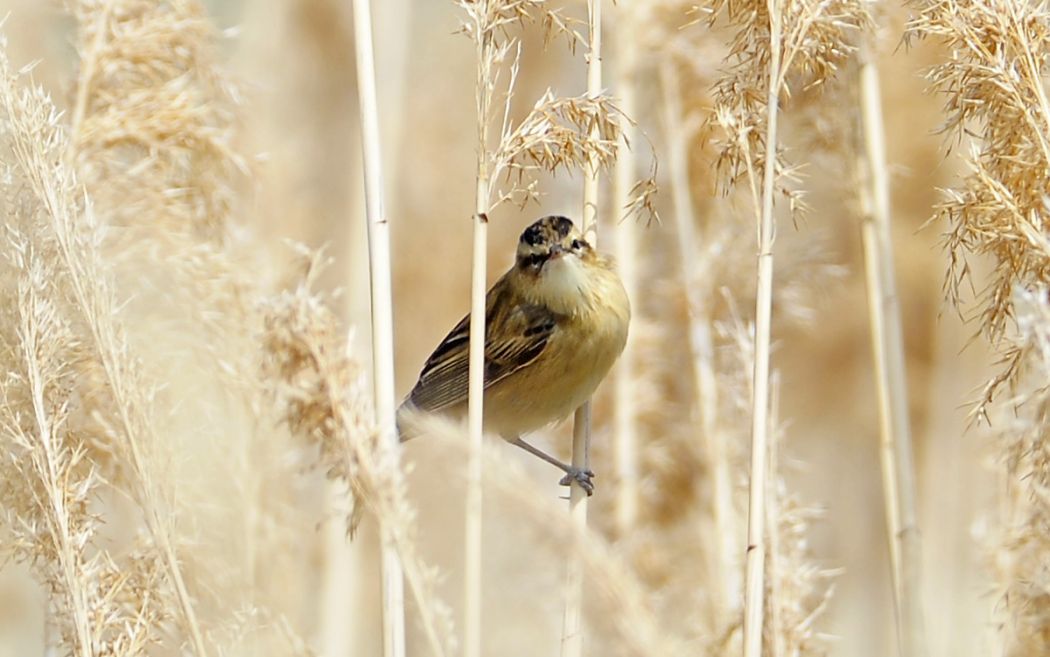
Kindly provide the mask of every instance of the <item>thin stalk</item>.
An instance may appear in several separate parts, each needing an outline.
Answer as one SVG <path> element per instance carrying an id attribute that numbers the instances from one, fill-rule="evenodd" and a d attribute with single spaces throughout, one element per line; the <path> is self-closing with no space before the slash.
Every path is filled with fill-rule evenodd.
<path id="1" fill-rule="evenodd" d="M 731 608 L 739 595 L 739 586 L 733 561 L 733 543 L 736 532 L 732 507 L 732 488 L 725 437 L 717 425 L 718 399 L 714 362 L 714 350 L 709 311 L 700 294 L 697 284 L 703 277 L 697 266 L 701 259 L 694 208 L 689 183 L 689 166 L 687 148 L 689 136 L 683 122 L 679 77 L 673 64 L 668 63 L 661 68 L 669 167 L 674 215 L 676 223 L 679 265 L 688 306 L 689 341 L 703 444 L 709 466 L 713 471 L 712 517 L 714 521 L 716 540 L 709 567 L 715 587 L 710 596 L 718 605 Z"/>
<path id="2" fill-rule="evenodd" d="M 578 551 L 574 546 L 569 553 L 566 580 L 567 592 L 563 620 L 563 630 L 561 644 L 561 657 L 582 657 L 582 609 L 583 569 Z M 591 405 L 589 401 L 574 413 L 573 449 L 572 463 L 575 467 L 587 468 L 589 464 L 589 444 L 591 413 Z M 570 516 L 574 527 L 581 531 L 586 529 L 588 504 L 585 492 L 573 483 L 570 492 Z"/>
<path id="3" fill-rule="evenodd" d="M 389 224 L 384 212 L 382 170 L 375 77 L 370 0 L 353 0 L 355 49 L 362 135 L 372 308 L 373 391 L 375 402 L 376 422 L 381 442 L 389 452 L 391 467 L 398 467 L 399 443 L 395 427 L 395 403 L 392 301 Z M 405 657 L 405 641 L 404 586 L 402 565 L 389 528 L 383 518 L 379 517 L 382 555 L 383 641 L 385 657 Z"/>
<path id="4" fill-rule="evenodd" d="M 775 235 L 774 201 L 777 148 L 778 95 L 781 77 L 781 27 L 780 4 L 777 0 L 767 0 L 770 29 L 770 60 L 762 197 L 759 230 L 751 445 L 748 521 L 748 543 L 746 560 L 743 657 L 760 657 L 762 644 L 765 567 L 765 525 L 766 463 L 769 440 L 770 354 L 770 333 L 773 280 L 773 246 Z"/>
<path id="5" fill-rule="evenodd" d="M 770 439 L 769 450 L 769 475 L 767 487 L 767 530 L 769 534 L 769 552 L 768 556 L 770 577 L 769 594 L 771 603 L 769 612 L 770 616 L 771 657 L 785 657 L 787 653 L 781 600 L 782 590 L 780 573 L 782 567 L 780 563 L 781 551 L 779 529 L 780 500 L 778 496 L 779 432 L 779 418 L 781 383 L 779 371 L 772 373 L 769 430 Z"/>
<path id="6" fill-rule="evenodd" d="M 616 477 L 615 526 L 619 537 L 627 536 L 635 524 L 638 512 L 638 475 L 637 420 L 635 368 L 632 331 L 617 366 L 614 394 L 615 399 L 614 440 Z M 634 0 L 623 0 L 616 65 L 616 86 L 620 100 L 620 108 L 626 116 L 634 116 L 637 56 L 635 33 L 635 21 L 631 20 L 635 4 Z M 637 229 L 634 221 L 617 216 L 613 224 L 615 228 L 615 251 L 619 273 L 629 299 L 636 299 L 636 254 Z M 614 206 L 619 213 L 629 205 L 635 178 L 635 156 L 629 148 L 625 148 L 616 159 L 614 185 Z M 637 129 L 630 121 L 624 121 L 623 138 L 625 144 L 635 144 Z M 637 319 L 639 313 L 637 306 L 633 311 Z"/>
<path id="7" fill-rule="evenodd" d="M 582 620 L 583 569 L 577 550 L 571 550 L 568 563 L 566 583 L 567 591 L 563 622 L 561 657 L 581 657 L 583 651 Z M 596 98 L 602 90 L 601 51 L 601 0 L 588 0 L 589 45 L 587 58 L 588 66 L 587 94 Z M 597 154 L 592 151 L 588 156 L 588 163 L 585 171 L 581 230 L 591 244 L 597 244 L 598 181 L 599 167 Z M 585 470 L 589 468 L 589 447 L 591 432 L 591 403 L 589 399 L 574 415 L 572 454 L 572 466 Z M 577 482 L 571 482 L 570 491 L 569 510 L 574 524 L 580 532 L 586 531 L 588 506 L 587 494 Z M 597 139 L 597 125 L 592 129 L 593 135 Z"/>
<path id="8" fill-rule="evenodd" d="M 466 492 L 464 551 L 464 657 L 477 657 L 481 656 L 482 530 L 482 469 L 484 370 L 488 213 L 490 205 L 490 177 L 489 126 L 492 97 L 493 30 L 479 22 L 476 40 L 476 91 L 478 142 L 475 209 L 473 224 L 472 271 L 469 357 L 468 364 L 468 454 Z M 488 0 L 484 0 L 484 7 L 478 11 L 488 17 Z"/>
<path id="9" fill-rule="evenodd" d="M 921 547 L 917 521 L 914 471 L 907 403 L 907 386 L 900 312 L 894 272 L 894 259 L 890 231 L 890 205 L 878 71 L 870 43 L 861 48 L 859 73 L 861 109 L 866 177 L 864 187 L 865 211 L 862 224 L 862 236 L 880 425 L 880 454 L 899 647 L 901 657 L 920 657 L 925 654 L 925 635 L 921 601 L 920 561 Z"/>
<path id="10" fill-rule="evenodd" d="M 468 456 L 465 534 L 465 628 L 464 657 L 481 657 L 481 648 L 482 496 L 483 377 L 485 321 L 487 218 L 483 212 L 477 211 L 474 218 L 469 359 L 468 406 L 469 449 Z M 478 177 L 478 207 L 482 208 L 483 198 L 487 200 L 487 181 Z"/>

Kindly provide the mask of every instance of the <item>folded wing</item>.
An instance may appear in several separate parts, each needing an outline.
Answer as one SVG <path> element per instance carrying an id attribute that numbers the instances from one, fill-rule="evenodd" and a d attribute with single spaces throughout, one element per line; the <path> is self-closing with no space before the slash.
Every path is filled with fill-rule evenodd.
<path id="1" fill-rule="evenodd" d="M 557 327 L 557 317 L 545 307 L 530 305 L 520 305 L 508 308 L 508 304 L 495 302 L 495 298 L 489 298 L 487 315 L 484 375 L 484 384 L 487 388 L 533 363 L 545 349 Z M 468 370 L 470 331 L 468 315 L 446 336 L 426 362 L 420 376 L 407 401 L 414 407 L 424 411 L 437 411 L 465 402 L 468 394 Z M 500 312 L 493 312 L 494 308 L 500 308 Z"/>

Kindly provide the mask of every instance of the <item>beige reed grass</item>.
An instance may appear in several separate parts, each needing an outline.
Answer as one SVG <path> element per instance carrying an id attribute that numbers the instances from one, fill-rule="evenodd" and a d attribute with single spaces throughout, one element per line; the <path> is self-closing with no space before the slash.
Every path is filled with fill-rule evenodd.
<path id="1" fill-rule="evenodd" d="M 84 554 L 76 545 L 78 531 L 75 525 L 76 519 L 71 506 L 88 505 L 84 496 L 94 488 L 95 478 L 92 473 L 80 481 L 72 473 L 83 454 L 62 446 L 60 433 L 66 418 L 60 409 L 48 408 L 47 398 L 51 393 L 50 387 L 61 384 L 61 364 L 52 358 L 59 355 L 46 342 L 58 338 L 54 311 L 40 295 L 40 289 L 49 272 L 44 271 L 37 255 L 30 250 L 27 254 L 31 261 L 21 264 L 30 279 L 20 290 L 18 302 L 20 349 L 25 367 L 25 383 L 31 394 L 35 431 L 23 433 L 16 428 L 19 423 L 8 421 L 8 432 L 20 436 L 27 448 L 33 439 L 39 441 L 39 448 L 27 450 L 34 456 L 31 470 L 37 473 L 47 499 L 41 506 L 46 509 L 46 525 L 58 565 L 56 579 L 65 598 L 65 609 L 72 618 L 75 640 L 70 641 L 78 657 L 90 657 L 95 653 L 96 644 Z M 84 491 L 79 496 L 73 491 Z"/>
<path id="2" fill-rule="evenodd" d="M 908 37 L 933 39 L 947 48 L 952 55 L 928 70 L 926 77 L 932 89 L 943 97 L 945 120 L 941 128 L 951 139 L 967 144 L 966 160 L 970 170 L 954 188 L 947 190 L 936 212 L 950 227 L 945 240 L 950 259 L 944 288 L 947 298 L 962 311 L 969 307 L 969 291 L 975 289 L 977 312 L 967 315 L 978 321 L 980 332 L 1002 355 L 999 373 L 987 383 L 972 413 L 980 419 L 1003 386 L 1017 380 L 1025 357 L 1011 336 L 1015 287 L 1050 281 L 1047 255 L 1050 251 L 1041 223 L 1050 164 L 1050 101 L 1045 84 L 1049 64 L 1043 56 L 1050 44 L 1050 12 L 1043 3 L 985 0 L 970 2 L 915 2 L 917 11 L 908 27 Z M 974 285 L 971 257 L 987 253 L 995 265 L 989 281 Z"/>
<path id="3" fill-rule="evenodd" d="M 639 503 L 639 466 L 636 392 L 635 339 L 633 330 L 616 367 L 614 384 L 615 408 L 614 426 L 615 478 L 616 484 L 615 525 L 618 536 L 626 537 L 637 522 Z M 616 43 L 614 88 L 620 100 L 620 109 L 628 118 L 635 114 L 639 67 L 637 27 L 637 0 L 621 0 L 619 10 L 614 15 L 618 26 Z M 617 214 L 612 216 L 617 267 L 629 299 L 637 299 L 637 231 L 635 222 Z M 613 207 L 618 214 L 630 207 L 636 173 L 637 156 L 631 148 L 621 150 L 615 165 L 613 185 Z M 639 131 L 631 120 L 622 125 L 624 144 L 635 144 Z M 639 309 L 637 305 L 633 309 L 635 326 L 639 323 Z"/>
<path id="4" fill-rule="evenodd" d="M 583 595 L 583 570 L 579 560 L 578 550 L 572 550 L 569 555 L 566 574 L 566 593 L 560 657 L 581 657 L 583 653 L 582 613 Z M 602 93 L 602 0 L 588 0 L 587 96 L 595 99 Z M 592 245 L 597 245 L 599 174 L 600 163 L 596 153 L 592 150 L 587 152 L 587 162 L 584 169 L 583 204 L 581 215 L 581 232 Z M 591 436 L 591 401 L 589 400 L 574 414 L 571 465 L 580 470 L 589 470 L 589 452 Z M 578 482 L 570 481 L 569 511 L 575 526 L 582 531 L 587 526 L 588 494 Z M 590 138 L 596 142 L 599 137 L 599 127 L 595 125 L 590 128 Z"/>
<path id="5" fill-rule="evenodd" d="M 482 471 L 484 372 L 488 214 L 490 210 L 490 156 L 488 152 L 491 107 L 493 103 L 495 71 L 498 61 L 495 27 L 491 22 L 491 0 L 482 0 L 474 7 L 461 3 L 473 21 L 476 67 L 475 94 L 478 149 L 473 226 L 469 356 L 468 361 L 468 438 L 464 554 L 464 657 L 481 657 L 482 627 Z"/>
<path id="6" fill-rule="evenodd" d="M 692 370 L 703 450 L 712 472 L 711 514 L 714 522 L 714 548 L 709 552 L 708 571 L 715 577 L 711 596 L 719 605 L 738 605 L 739 589 L 736 561 L 733 554 L 736 539 L 732 493 L 731 471 L 725 433 L 718 423 L 719 395 L 717 383 L 710 304 L 702 299 L 700 282 L 707 276 L 712 257 L 699 257 L 702 252 L 696 233 L 696 216 L 691 191 L 688 146 L 696 134 L 686 124 L 681 99 L 682 90 L 675 61 L 665 61 L 660 70 L 668 165 L 676 231 L 677 253 L 683 288 L 688 306 L 688 333 Z"/>
<path id="7" fill-rule="evenodd" d="M 373 394 L 377 429 L 381 447 L 389 451 L 386 457 L 388 467 L 398 468 L 400 447 L 395 418 L 396 409 L 394 375 L 394 359 L 389 221 L 385 213 L 373 44 L 370 0 L 353 0 L 358 95 L 360 108 L 365 185 L 372 309 Z M 403 657 L 406 653 L 403 571 L 391 533 L 383 517 L 379 517 L 382 555 L 383 639 L 384 657 Z"/>
<path id="8" fill-rule="evenodd" d="M 783 600 L 784 592 L 778 573 L 782 566 L 782 546 L 777 525 L 782 517 L 781 502 L 778 489 L 779 477 L 779 451 L 780 429 L 779 419 L 781 390 L 781 379 L 779 371 L 774 371 L 771 376 L 771 392 L 769 422 L 769 438 L 768 463 L 769 485 L 765 493 L 767 509 L 765 520 L 768 537 L 768 560 L 770 608 L 768 612 L 767 624 L 770 630 L 771 644 L 768 651 L 772 657 L 785 657 L 787 649 L 782 607 L 779 603 Z"/>
<path id="9" fill-rule="evenodd" d="M 749 4 L 746 9 L 732 3 L 714 2 L 710 18 L 713 22 L 723 9 L 730 24 L 740 27 L 727 58 L 732 64 L 715 86 L 716 108 L 713 120 L 727 133 L 717 165 L 729 185 L 743 178 L 747 182 L 757 214 L 757 270 L 751 416 L 751 451 L 743 635 L 744 657 L 758 657 L 762 652 L 765 600 L 765 498 L 767 487 L 767 451 L 769 446 L 770 350 L 775 229 L 774 198 L 778 193 L 786 196 L 793 213 L 802 209 L 800 193 L 785 186 L 782 180 L 793 174 L 781 160 L 778 130 L 781 94 L 790 97 L 789 75 L 797 75 L 800 85 L 813 89 L 831 77 L 851 50 L 847 36 L 866 21 L 866 14 L 861 4 L 848 0 L 837 2 L 812 2 L 808 0 L 768 0 Z M 757 173 L 757 162 L 763 167 L 760 182 Z"/>
<path id="10" fill-rule="evenodd" d="M 5 255 L 19 272 L 15 296 L 10 300 L 15 322 L 4 328 L 4 355 L 13 367 L 0 380 L 0 428 L 8 441 L 8 455 L 0 466 L 0 497 L 5 515 L 16 536 L 14 555 L 30 564 L 39 575 L 40 584 L 49 590 L 53 623 L 68 654 L 83 657 L 105 654 L 121 657 L 139 654 L 158 640 L 162 600 L 151 560 L 136 555 L 118 566 L 108 554 L 98 549 L 101 520 L 91 510 L 92 499 L 100 495 L 104 481 L 90 459 L 85 434 L 74 427 L 71 418 L 80 346 L 63 311 L 62 298 L 46 244 L 24 216 L 7 215 Z M 15 173 L 4 192 L 16 195 L 14 181 L 21 177 Z"/>
<path id="11" fill-rule="evenodd" d="M 71 655 L 93 657 L 98 645 L 92 590 L 97 573 L 82 547 L 93 539 L 98 525 L 86 512 L 90 496 L 97 493 L 99 478 L 92 468 L 84 469 L 84 448 L 68 428 L 68 398 L 59 392 L 70 385 L 73 340 L 70 329 L 49 297 L 54 273 L 14 221 L 7 229 L 8 256 L 21 273 L 16 298 L 10 300 L 17 319 L 15 352 L 9 362 L 18 364 L 5 375 L 0 388 L 0 426 L 12 441 L 12 453 L 19 456 L 12 471 L 4 471 L 5 486 L 1 493 L 6 513 L 17 513 L 27 525 L 34 518 L 42 528 L 38 538 L 24 537 L 21 556 L 42 570 L 41 579 L 51 587 L 60 601 L 55 610 L 66 616 L 58 621 Z M 20 396 L 28 401 L 24 413 L 16 401 Z M 13 489 L 18 484 L 35 493 L 30 495 Z"/>
<path id="12" fill-rule="evenodd" d="M 1045 530 L 1050 512 L 1047 493 L 1046 335 L 1047 331 L 1046 292 L 1050 277 L 1050 242 L 1046 234 L 1047 201 L 1050 191 L 1050 103 L 1046 83 L 1050 71 L 1050 11 L 1045 3 L 1004 0 L 917 2 L 907 34 L 934 40 L 946 50 L 946 56 L 926 73 L 927 80 L 944 101 L 944 132 L 965 145 L 968 170 L 957 184 L 946 191 L 936 214 L 949 225 L 945 241 L 950 259 L 944 292 L 952 303 L 977 324 L 977 330 L 1000 355 L 996 374 L 987 382 L 973 409 L 973 418 L 994 421 L 1004 497 L 993 551 L 999 597 L 999 631 L 1004 654 L 1012 656 L 1046 654 L 1050 641 L 1050 619 L 1046 612 L 1047 590 L 1045 568 L 1050 550 Z M 971 260 L 977 256 L 992 263 L 985 280 L 980 280 Z M 992 406 L 1004 388 L 1012 393 L 997 410 Z"/>
<path id="13" fill-rule="evenodd" d="M 482 464 L 480 452 L 482 448 L 483 430 L 485 305 L 486 294 L 488 199 L 487 169 L 479 161 L 477 184 L 477 197 L 473 223 L 470 340 L 469 350 L 468 415 L 469 442 L 471 449 L 468 453 L 464 563 L 465 591 L 465 657 L 481 657 L 482 522 Z"/>
<path id="14" fill-rule="evenodd" d="M 66 162 L 68 144 L 63 133 L 52 125 L 50 135 L 42 135 L 38 128 L 10 131 L 11 147 L 15 163 L 23 170 L 44 213 L 57 248 L 57 259 L 68 281 L 73 302 L 87 328 L 92 350 L 101 368 L 105 383 L 115 407 L 114 432 L 118 437 L 116 447 L 127 461 L 133 495 L 143 514 L 149 532 L 164 563 L 169 580 L 174 590 L 182 622 L 194 653 L 201 657 L 208 654 L 204 638 L 176 551 L 176 540 L 171 522 L 173 511 L 167 501 L 169 492 L 158 489 L 163 478 L 149 458 L 149 449 L 159 441 L 150 414 L 150 400 L 145 392 L 148 388 L 130 351 L 119 317 L 109 274 L 99 249 L 99 227 L 92 214 L 90 204 L 81 202 L 82 191 L 70 165 L 54 165 L 53 157 Z M 0 100 L 4 112 L 10 117 L 31 116 L 51 106 L 38 99 L 36 106 L 28 105 L 32 96 L 15 92 L 9 75 Z M 63 148 L 60 153 L 42 151 L 39 140 L 45 136 L 50 149 Z"/>
<path id="15" fill-rule="evenodd" d="M 320 270 L 319 254 L 304 253 L 302 277 L 292 289 L 266 301 L 265 330 L 262 341 L 266 377 L 277 400 L 277 412 L 291 430 L 320 448 L 320 462 L 330 477 L 341 480 L 349 486 L 354 509 L 347 530 L 353 532 L 364 508 L 384 524 L 392 546 L 396 550 L 431 654 L 439 657 L 452 655 L 453 638 L 449 611 L 435 593 L 436 573 L 420 559 L 415 531 L 415 511 L 408 502 L 404 479 L 395 454 L 372 423 L 374 415 L 364 398 L 361 367 L 349 352 L 349 343 L 324 298 L 311 291 Z"/>
<path id="16" fill-rule="evenodd" d="M 768 90 L 766 108 L 765 152 L 758 240 L 758 259 L 752 409 L 751 445 L 743 636 L 743 657 L 760 657 L 762 650 L 763 607 L 765 594 L 765 509 L 769 437 L 770 361 L 770 333 L 773 285 L 773 246 L 775 231 L 774 203 L 779 96 L 781 84 L 781 11 L 778 0 L 768 0 L 769 33 Z"/>
<path id="17" fill-rule="evenodd" d="M 1050 489 L 1050 393 L 1045 384 L 1050 376 L 1050 293 L 1046 286 L 1039 285 L 1030 290 L 1016 290 L 1013 301 L 1018 310 L 1019 345 L 1026 353 L 1026 368 L 1024 386 L 1011 400 L 998 441 L 1003 455 L 1000 477 L 1002 483 L 1001 504 L 1004 518 L 993 548 L 999 598 L 997 618 L 1003 653 L 1011 657 L 1045 654 L 1050 644 L 1050 622 L 1045 603 L 1050 586 L 1046 565 L 1050 556 L 1050 497 L 1047 493 Z"/>
<path id="18" fill-rule="evenodd" d="M 595 528 L 579 526 L 571 515 L 564 513 L 561 502 L 546 495 L 522 467 L 520 460 L 508 458 L 498 445 L 486 445 L 483 451 L 485 481 L 488 494 L 500 501 L 512 505 L 513 512 L 532 530 L 537 552 L 550 552 L 550 559 L 555 563 L 563 558 L 567 546 L 577 553 L 582 570 L 593 585 L 588 588 L 588 603 L 597 610 L 596 618 L 607 623 L 617 645 L 622 647 L 625 654 L 640 657 L 669 657 L 682 653 L 687 643 L 662 624 L 652 608 L 651 599 L 629 560 Z M 421 420 L 421 426 L 429 435 L 443 443 L 451 453 L 466 453 L 459 426 L 439 416 L 429 416 Z"/>
<path id="19" fill-rule="evenodd" d="M 901 320 L 891 233 L 890 187 L 886 158 L 879 75 L 873 34 L 865 34 L 858 55 L 858 67 L 864 165 L 862 236 L 880 427 L 880 461 L 882 466 L 884 498 L 899 650 L 904 657 L 921 657 L 926 654 L 922 603 L 921 566 L 922 555 L 916 508 L 915 478 L 907 400 L 907 382 Z"/>

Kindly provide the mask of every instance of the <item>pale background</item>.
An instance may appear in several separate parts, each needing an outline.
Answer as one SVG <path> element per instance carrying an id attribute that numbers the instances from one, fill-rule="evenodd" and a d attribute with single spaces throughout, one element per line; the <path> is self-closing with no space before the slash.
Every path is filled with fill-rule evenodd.
<path id="1" fill-rule="evenodd" d="M 882 64 L 897 255 L 924 544 L 925 606 L 931 654 L 959 657 L 993 654 L 993 596 L 986 546 L 994 509 L 991 438 L 980 428 L 967 430 L 966 403 L 987 375 L 990 357 L 941 298 L 946 257 L 938 243 L 943 224 L 923 225 L 960 164 L 944 155 L 938 100 L 925 94 L 921 71 L 942 55 L 930 47 L 895 50 L 901 23 L 897 16 L 887 29 Z M 812 319 L 774 325 L 774 365 L 783 375 L 781 417 L 788 424 L 784 451 L 789 486 L 824 513 L 810 529 L 812 559 L 822 567 L 841 570 L 827 614 L 817 623 L 835 657 L 880 657 L 893 654 L 890 589 L 877 448 L 877 428 L 858 219 L 843 197 L 842 163 L 821 156 L 806 171 L 814 211 L 797 227 L 782 223 L 778 249 L 820 242 L 827 261 L 844 266 L 842 279 L 815 284 Z M 336 261 L 325 284 L 346 287 L 344 312 L 355 326 L 362 355 L 366 353 L 368 309 L 350 3 L 336 0 L 209 1 L 219 26 L 237 29 L 226 43 L 229 68 L 245 84 L 244 149 L 266 156 L 246 226 L 272 239 L 292 238 L 317 246 L 328 243 Z M 374 3 L 388 213 L 393 223 L 397 377 L 399 395 L 408 390 L 428 352 L 467 309 L 474 156 L 473 46 L 456 31 L 459 17 L 453 3 L 440 0 L 383 0 Z M 510 510 L 488 507 L 485 519 L 485 654 L 502 655 L 555 654 L 561 622 L 558 562 L 532 559 L 535 532 L 521 528 Z M 344 559 L 320 548 L 303 568 L 325 573 L 301 600 L 298 629 L 317 647 L 340 644 L 330 633 L 351 632 L 359 654 L 377 654 L 375 558 L 368 529 Z M 460 604 L 462 487 L 455 461 L 421 441 L 406 450 L 425 557 L 446 574 L 440 592 L 457 610 Z M 62 106 L 68 102 L 73 71 L 72 23 L 52 2 L 2 0 L 0 5 L 14 63 L 41 60 L 35 74 Z M 493 217 L 489 251 L 490 281 L 509 265 L 517 233 L 537 215 L 556 212 L 579 216 L 579 177 L 550 184 L 540 207 L 502 209 Z M 538 38 L 529 38 L 518 95 L 526 105 L 549 86 L 562 95 L 578 93 L 584 88 L 584 64 L 556 47 L 543 54 Z M 643 313 L 658 303 L 679 304 L 646 321 L 658 324 L 683 316 L 673 267 L 652 265 L 642 273 Z M 665 220 L 646 230 L 643 257 L 655 263 L 671 260 L 670 194 L 659 201 Z M 0 620 L 0 655 L 36 655 L 26 626 Z M 18 567 L 7 563 L 0 572 L 0 617 L 18 618 L 10 592 L 25 586 Z M 662 130 L 655 100 L 637 118 L 662 158 Z M 507 449 L 555 494 L 556 472 Z M 717 201 L 700 169 L 694 197 L 702 214 Z M 592 508 L 592 525 L 609 527 L 611 508 L 599 500 Z M 683 343 L 656 348 L 670 363 L 685 362 Z M 340 544 L 340 529 L 315 526 L 319 544 Z M 594 448 L 597 460 L 608 459 L 609 431 L 599 430 Z M 568 432 L 563 425 L 548 438 L 565 454 Z M 753 260 L 738 262 L 736 280 L 748 281 Z M 666 413 L 688 413 L 679 400 L 668 399 Z M 363 583 L 352 597 L 338 577 Z M 797 139 L 798 124 L 788 123 L 786 140 Z M 711 537 L 696 537 L 697 551 Z M 749 228 L 738 239 L 754 239 Z"/>

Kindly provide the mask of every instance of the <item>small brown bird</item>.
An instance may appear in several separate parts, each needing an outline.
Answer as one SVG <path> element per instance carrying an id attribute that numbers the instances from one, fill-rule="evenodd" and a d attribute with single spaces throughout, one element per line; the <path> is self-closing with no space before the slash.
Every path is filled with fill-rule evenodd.
<path id="1" fill-rule="evenodd" d="M 575 480 L 591 494 L 593 472 L 567 465 L 524 441 L 520 436 L 563 419 L 590 398 L 625 346 L 630 316 L 629 300 L 610 259 L 595 251 L 567 217 L 547 216 L 533 223 L 521 234 L 514 265 L 487 292 L 484 379 L 484 431 L 496 434 L 566 472 L 562 486 Z M 415 386 L 399 410 L 399 417 L 406 411 L 438 412 L 459 419 L 467 415 L 469 332 L 469 314 L 446 336 L 426 362 Z"/>

